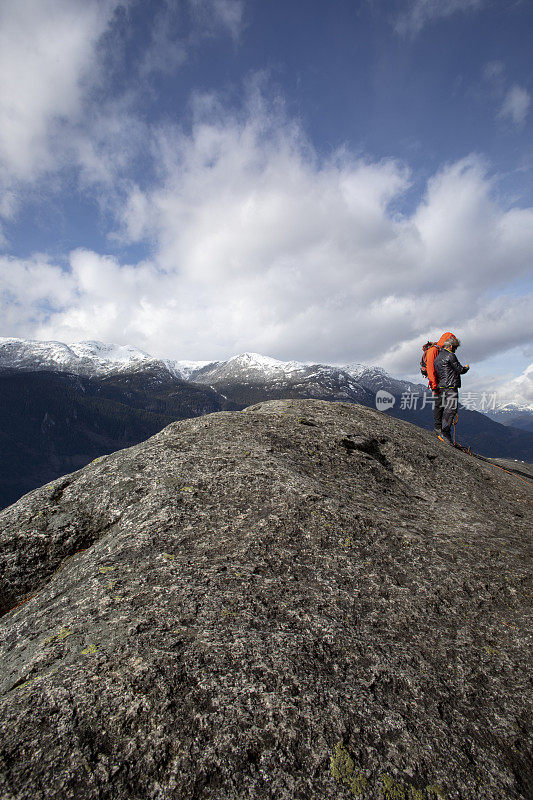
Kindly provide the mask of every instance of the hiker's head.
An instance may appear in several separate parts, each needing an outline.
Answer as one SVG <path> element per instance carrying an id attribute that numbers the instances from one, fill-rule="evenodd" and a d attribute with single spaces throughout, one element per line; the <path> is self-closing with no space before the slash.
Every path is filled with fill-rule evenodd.
<path id="1" fill-rule="evenodd" d="M 459 339 L 458 340 L 456 336 L 451 336 L 444 342 L 443 347 L 447 349 L 452 350 L 453 352 L 459 347 L 461 343 Z"/>

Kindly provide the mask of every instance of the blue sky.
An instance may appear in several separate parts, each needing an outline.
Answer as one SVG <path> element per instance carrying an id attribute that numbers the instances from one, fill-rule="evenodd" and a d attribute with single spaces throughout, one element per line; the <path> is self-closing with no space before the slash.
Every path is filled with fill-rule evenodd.
<path id="1" fill-rule="evenodd" d="M 470 384 L 532 399 L 533 130 L 533 5 L 525 0 L 342 0 L 298 2 L 271 0 L 137 0 L 0 0 L 0 335 L 67 341 L 94 339 L 134 344 L 159 356 L 218 360 L 249 349 L 283 359 L 379 363 L 398 376 L 414 374 L 422 342 L 450 329 L 463 338 L 462 358 L 474 364 Z"/>

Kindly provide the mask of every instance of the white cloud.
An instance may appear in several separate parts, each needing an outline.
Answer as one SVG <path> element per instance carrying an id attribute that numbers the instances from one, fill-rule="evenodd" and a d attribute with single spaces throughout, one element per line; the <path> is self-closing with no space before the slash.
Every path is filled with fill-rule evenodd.
<path id="1" fill-rule="evenodd" d="M 497 354 L 505 353 L 516 347 L 522 347 L 533 339 L 533 293 L 520 296 L 503 295 L 488 301 L 485 295 L 477 296 L 465 294 L 460 297 L 454 294 L 452 290 L 446 299 L 448 308 L 442 313 L 443 303 L 432 303 L 432 297 L 427 297 L 429 313 L 424 316 L 428 323 L 426 329 L 410 339 L 405 338 L 395 349 L 394 345 L 379 361 L 383 366 L 399 374 L 412 374 L 423 342 L 437 340 L 446 330 L 454 333 L 462 342 L 459 358 L 464 363 L 476 364 Z M 454 310 L 454 300 L 458 304 Z"/>
<path id="2" fill-rule="evenodd" d="M 526 89 L 515 84 L 509 87 L 506 77 L 506 67 L 501 61 L 493 61 L 486 64 L 483 71 L 484 78 L 490 86 L 493 98 L 497 99 L 499 106 L 497 115 L 500 119 L 509 120 L 518 128 L 522 127 L 530 110 L 531 102 L 531 97 Z"/>
<path id="3" fill-rule="evenodd" d="M 521 403 L 521 402 L 533 404 L 533 363 L 526 368 L 522 374 L 505 385 L 501 389 L 502 395 L 508 398 L 508 402 Z"/>
<path id="4" fill-rule="evenodd" d="M 150 140 L 150 123 L 142 120 L 135 111 L 145 91 L 150 93 L 149 79 L 154 72 L 175 72 L 188 57 L 206 38 L 222 35 L 237 39 L 242 31 L 244 3 L 240 0 L 190 0 L 186 3 L 162 2 L 159 11 L 153 10 L 150 43 L 144 55 L 139 57 L 140 76 L 133 91 L 110 95 L 105 68 L 120 70 L 119 63 L 111 64 L 113 53 L 122 49 L 127 34 L 115 12 L 130 5 L 132 0 L 18 0 L 12 3 L 0 0 L 0 220 L 13 220 L 26 194 L 39 180 L 46 179 L 48 188 L 60 186 L 62 170 L 69 169 L 78 174 L 81 190 L 96 190 L 98 202 L 107 209 L 122 196 L 137 159 L 146 159 L 145 147 Z M 103 36 L 114 33 L 113 43 L 103 49 Z M 192 19 L 188 29 L 184 21 L 186 7 L 190 7 Z M 0 226 L 0 243 L 7 244 Z M 101 90 L 96 104 L 94 89 Z"/>
<path id="5" fill-rule="evenodd" d="M 483 72 L 485 80 L 497 85 L 502 81 L 505 75 L 505 66 L 503 62 L 497 60 L 486 63 Z"/>
<path id="6" fill-rule="evenodd" d="M 214 32 L 218 29 L 224 31 L 228 34 L 235 40 L 239 38 L 243 26 L 244 4 L 243 0 L 189 0 L 189 5 L 193 13 L 199 21 L 201 28 L 205 33 L 210 31 Z"/>
<path id="7" fill-rule="evenodd" d="M 91 194 L 95 193 L 100 205 L 107 209 L 113 206 L 123 198 L 126 188 L 131 186 L 130 175 L 138 158 L 146 158 L 150 140 L 150 129 L 149 124 L 140 120 L 130 109 L 127 100 L 123 102 L 107 103 L 93 113 L 90 124 L 85 127 L 80 127 L 73 132 L 68 144 L 70 161 L 77 166 L 79 186 Z"/>
<path id="8" fill-rule="evenodd" d="M 497 406 L 508 403 L 519 405 L 526 404 L 533 408 L 533 363 L 529 363 L 517 376 L 513 378 L 513 370 L 507 370 L 507 374 L 496 376 L 492 374 L 481 374 L 476 368 L 468 373 L 468 386 L 467 391 L 471 391 L 479 396 L 485 393 L 488 409 L 494 396 Z"/>
<path id="9" fill-rule="evenodd" d="M 400 34 L 415 36 L 427 25 L 438 19 L 448 17 L 457 12 L 465 12 L 480 8 L 486 0 L 407 0 L 406 7 L 397 17 L 395 23 L 395 30 Z"/>
<path id="10" fill-rule="evenodd" d="M 30 179 L 49 165 L 50 155 L 50 135 L 55 124 L 75 117 L 79 112 L 84 91 L 84 82 L 88 80 L 90 72 L 96 68 L 96 45 L 109 22 L 117 2 L 92 0 L 19 0 L 10 3 L 5 0 L 0 4 L 0 177 Z"/>
<path id="11" fill-rule="evenodd" d="M 512 293 L 513 282 L 525 280 L 533 263 L 533 209 L 505 208 L 482 162 L 474 156 L 444 167 L 429 181 L 425 195 L 412 213 L 402 216 L 392 210 L 409 184 L 409 171 L 401 162 L 353 159 L 342 153 L 323 163 L 295 125 L 255 96 L 246 112 L 236 117 L 225 113 L 213 101 L 197 104 L 198 118 L 189 135 L 176 128 L 161 129 L 153 147 L 160 174 L 160 184 L 149 191 L 133 185 L 120 211 L 125 243 L 150 242 L 154 253 L 150 261 L 128 265 L 86 250 L 73 251 L 67 273 L 41 260 L 28 279 L 26 263 L 11 261 L 11 270 L 21 270 L 22 279 L 9 290 L 21 313 L 11 312 L 12 327 L 3 333 L 69 341 L 91 338 L 134 344 L 156 354 L 181 358 L 223 358 L 248 349 L 283 358 L 345 363 L 354 360 L 371 360 L 400 375 L 417 368 L 422 342 L 450 329 L 463 338 L 466 357 L 475 363 L 533 339 L 533 298 Z M 31 279 L 36 295 L 26 298 L 25 283 Z"/>
<path id="12" fill-rule="evenodd" d="M 520 86 L 515 85 L 510 88 L 506 94 L 499 112 L 499 117 L 510 120 L 518 127 L 524 123 L 530 108 L 531 102 L 531 98 L 528 92 Z"/>
<path id="13" fill-rule="evenodd" d="M 165 1 L 154 17 L 151 27 L 151 40 L 140 65 L 140 74 L 148 77 L 151 73 L 160 72 L 168 74 L 175 72 L 187 60 L 187 49 L 185 41 L 179 37 L 182 33 L 182 5 Z"/>
<path id="14" fill-rule="evenodd" d="M 0 319 L 2 319 L 4 330 L 10 331 L 11 335 L 24 337 L 39 326 L 41 320 L 62 311 L 66 305 L 75 301 L 75 282 L 70 273 L 53 264 L 45 256 L 35 256 L 30 259 L 24 260 L 8 257 L 0 257 Z"/>
<path id="15" fill-rule="evenodd" d="M 189 27 L 185 23 L 185 4 L 164 0 L 152 23 L 150 43 L 141 62 L 140 73 L 144 79 L 154 73 L 173 74 L 186 62 L 190 52 L 207 38 L 218 36 L 230 36 L 236 43 L 240 36 L 243 28 L 244 0 L 188 0 L 187 4 L 191 19 Z"/>

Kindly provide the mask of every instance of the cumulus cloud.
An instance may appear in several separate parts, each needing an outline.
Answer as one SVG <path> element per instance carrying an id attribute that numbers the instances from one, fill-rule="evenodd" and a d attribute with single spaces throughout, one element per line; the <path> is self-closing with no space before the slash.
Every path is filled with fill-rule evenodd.
<path id="1" fill-rule="evenodd" d="M 529 363 L 517 376 L 513 378 L 513 369 L 508 369 L 506 374 L 495 375 L 474 367 L 468 374 L 468 387 L 465 391 L 471 391 L 479 400 L 485 394 L 485 405 L 487 409 L 505 404 L 526 405 L 533 407 L 533 363 Z"/>
<path id="2" fill-rule="evenodd" d="M 439 308 L 439 304 L 431 305 L 431 297 L 428 295 L 429 309 L 435 308 L 435 317 L 431 320 L 426 317 L 428 323 L 423 333 L 410 339 L 405 339 L 389 350 L 380 361 L 382 365 L 394 372 L 411 375 L 413 366 L 416 362 L 416 355 L 425 341 L 437 339 L 445 330 L 450 330 L 462 341 L 461 354 L 462 362 L 478 363 L 497 354 L 504 353 L 518 347 L 524 347 L 533 337 L 533 294 L 515 296 L 506 294 L 489 300 L 485 294 L 477 296 L 463 294 L 460 298 L 451 291 L 447 299 L 449 309 L 443 315 Z M 458 300 L 456 309 L 454 314 L 453 304 Z"/>
<path id="3" fill-rule="evenodd" d="M 0 2 L 0 176 L 24 179 L 32 178 L 48 165 L 50 157 L 50 134 L 53 126 L 64 120 L 74 118 L 79 112 L 85 85 L 96 66 L 96 47 L 99 39 L 108 25 L 118 0 L 18 0 L 14 3 Z"/>
<path id="4" fill-rule="evenodd" d="M 115 50 L 122 52 L 125 33 L 118 23 L 117 10 L 131 6 L 131 0 L 19 0 L 13 3 L 0 0 L 0 203 L 0 219 L 13 220 L 25 188 L 45 176 L 53 181 L 65 167 L 78 174 L 82 189 L 101 187 L 99 198 L 102 203 L 115 202 L 122 192 L 137 158 L 147 158 L 143 151 L 150 138 L 149 127 L 134 111 L 141 98 L 141 79 L 133 92 L 109 96 L 106 92 L 106 68 L 112 68 L 113 47 L 103 47 L 104 35 L 112 33 Z M 164 1 L 142 11 L 151 15 L 151 38 L 143 58 L 139 58 L 140 77 L 146 80 L 156 72 L 175 72 L 187 58 L 190 52 L 209 36 L 222 35 L 237 40 L 242 29 L 244 4 L 241 0 L 190 0 L 178 3 Z M 184 21 L 186 7 L 193 22 L 187 26 Z M 94 90 L 100 91 L 97 104 Z M 5 242 L 0 227 L 0 242 Z"/>
<path id="5" fill-rule="evenodd" d="M 75 300 L 75 281 L 72 275 L 43 256 L 35 256 L 30 259 L 24 260 L 4 256 L 0 258 L 0 317 L 3 323 L 3 328 L 10 335 L 27 337 L 29 332 L 38 328 L 42 320 L 61 312 L 69 304 Z"/>
<path id="6" fill-rule="evenodd" d="M 509 119 L 515 126 L 520 127 L 525 122 L 531 103 L 531 98 L 529 93 L 520 86 L 515 85 L 508 90 L 506 94 L 499 112 L 500 118 Z"/>
<path id="7" fill-rule="evenodd" d="M 416 36 L 424 27 L 438 19 L 448 17 L 457 12 L 471 11 L 481 7 L 485 0 L 407 0 L 406 6 L 397 16 L 395 22 L 395 29 L 399 34 L 404 35 Z"/>
<path id="8" fill-rule="evenodd" d="M 533 363 L 531 363 L 524 371 L 521 375 L 502 386 L 500 390 L 502 395 L 506 398 L 508 402 L 533 404 Z"/>
<path id="9" fill-rule="evenodd" d="M 533 208 L 506 208 L 482 160 L 473 156 L 445 166 L 431 178 L 417 207 L 407 215 L 394 210 L 411 182 L 407 165 L 393 160 L 374 161 L 338 153 L 326 161 L 319 158 L 299 128 L 255 96 L 245 113 L 230 115 L 212 101 L 198 103 L 197 119 L 190 133 L 174 127 L 161 128 L 152 146 L 161 177 L 153 189 L 131 186 L 125 203 L 118 210 L 125 243 L 151 243 L 151 260 L 131 265 L 84 249 L 72 252 L 66 271 L 44 260 L 29 263 L 10 260 L 10 301 L 13 324 L 9 334 L 70 341 L 92 338 L 135 344 L 154 354 L 177 358 L 222 359 L 249 349 L 277 357 L 340 363 L 358 360 L 380 363 L 395 374 L 411 373 L 418 362 L 421 343 L 451 329 L 464 340 L 470 361 L 479 361 L 526 342 L 533 337 L 533 296 L 513 293 L 512 286 L 529 275 L 533 254 Z M 26 283 L 32 282 L 32 295 L 26 296 Z"/>

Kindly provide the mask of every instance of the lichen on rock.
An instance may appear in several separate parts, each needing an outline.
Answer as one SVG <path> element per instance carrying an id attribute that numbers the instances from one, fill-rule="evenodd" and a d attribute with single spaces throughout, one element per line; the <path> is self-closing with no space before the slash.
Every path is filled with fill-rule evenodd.
<path id="1" fill-rule="evenodd" d="M 335 750 L 331 760 L 331 774 L 335 780 L 346 785 L 353 794 L 360 797 L 363 793 L 368 780 L 360 770 L 356 770 L 354 762 L 350 755 L 342 743 L 338 742 L 335 746 Z"/>

